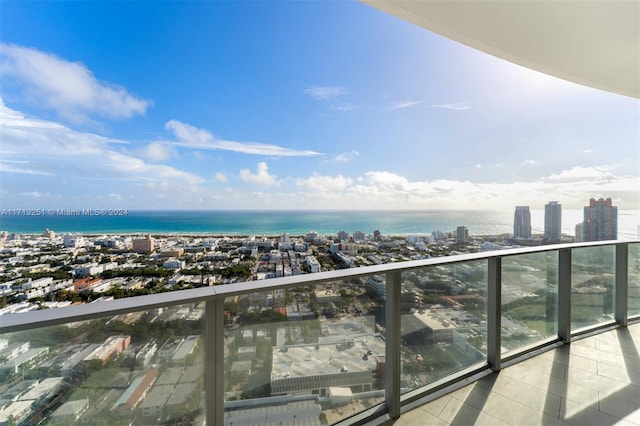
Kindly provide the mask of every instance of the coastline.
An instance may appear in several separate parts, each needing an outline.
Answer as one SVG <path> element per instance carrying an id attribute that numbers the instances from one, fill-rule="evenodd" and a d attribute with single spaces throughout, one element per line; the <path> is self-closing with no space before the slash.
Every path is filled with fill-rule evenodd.
<path id="1" fill-rule="evenodd" d="M 47 228 L 57 233 L 80 233 L 84 235 L 135 235 L 148 234 L 157 235 L 218 237 L 267 236 L 272 237 L 287 233 L 292 236 L 303 236 L 312 231 L 322 235 L 333 235 L 342 230 L 350 234 L 358 230 L 371 235 L 375 229 L 388 236 L 427 235 L 434 231 L 453 232 L 459 226 L 467 226 L 470 235 L 481 236 L 512 234 L 513 212 L 480 210 L 476 211 L 462 210 L 331 210 L 321 211 L 287 210 L 278 211 L 266 210 L 139 210 L 126 211 L 126 215 L 112 216 L 65 216 L 61 215 L 47 216 L 0 216 L 0 231 L 29 235 L 41 235 Z M 619 239 L 638 239 L 638 228 L 640 224 L 640 210 L 620 210 L 619 215 Z M 582 220 L 582 210 L 568 210 L 563 210 L 563 233 L 573 237 L 575 224 Z M 543 234 L 544 211 L 532 210 L 532 230 L 534 234 Z"/>

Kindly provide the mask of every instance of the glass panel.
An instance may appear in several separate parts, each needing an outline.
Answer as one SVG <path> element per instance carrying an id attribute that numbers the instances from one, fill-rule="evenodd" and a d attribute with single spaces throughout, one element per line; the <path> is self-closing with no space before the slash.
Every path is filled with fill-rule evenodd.
<path id="1" fill-rule="evenodd" d="M 511 256 L 502 259 L 502 283 L 501 352 L 504 353 L 520 349 L 548 338 L 557 337 L 557 290 L 558 268 L 558 251 Z"/>
<path id="2" fill-rule="evenodd" d="M 615 246 L 599 246 L 573 249 L 572 254 L 571 321 L 572 333 L 582 328 L 600 325 L 614 320 L 615 258 Z"/>
<path id="3" fill-rule="evenodd" d="M 0 404 L 5 405 L 4 416 L 12 415 L 16 424 L 35 424 L 41 422 L 58 425 L 81 424 L 104 425 L 202 423 L 203 417 L 202 401 L 203 387 L 202 339 L 204 304 L 198 304 L 131 313 L 105 319 L 79 322 L 4 335 L 0 337 Z M 0 424 L 10 420 L 8 418 L 0 418 Z"/>
<path id="4" fill-rule="evenodd" d="M 402 273 L 402 293 L 401 300 L 402 310 L 401 329 L 402 337 L 401 360 L 402 368 L 401 387 L 408 391 L 435 381 L 441 378 L 486 360 L 486 322 L 487 264 L 486 260 L 431 267 Z"/>
<path id="5" fill-rule="evenodd" d="M 628 317 L 640 315 L 640 243 L 634 243 L 628 245 Z"/>
<path id="6" fill-rule="evenodd" d="M 307 286 L 249 294 L 228 299 L 225 304 L 228 313 L 225 337 L 225 424 L 331 424 L 384 401 L 383 371 L 385 360 L 385 341 L 380 332 L 382 328 L 385 285 L 384 276 L 372 276 L 349 281 L 329 282 L 325 285 Z"/>

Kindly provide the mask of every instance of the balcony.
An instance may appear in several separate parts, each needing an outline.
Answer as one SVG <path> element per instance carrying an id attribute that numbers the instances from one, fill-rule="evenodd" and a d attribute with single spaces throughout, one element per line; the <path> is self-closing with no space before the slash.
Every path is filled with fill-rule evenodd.
<path id="1" fill-rule="evenodd" d="M 396 422 L 388 422 L 397 426 L 422 424 L 437 425 L 470 425 L 477 424 L 500 425 L 510 424 L 515 425 L 565 425 L 569 424 L 584 425 L 640 424 L 639 382 L 640 374 L 640 323 L 626 327 L 619 327 L 587 338 L 576 340 L 570 345 L 561 345 L 531 358 L 505 368 L 498 373 L 489 374 L 472 383 L 438 398 L 411 404 L 416 408 L 406 410 Z"/>
<path id="2" fill-rule="evenodd" d="M 640 242 L 613 242 L 554 245 L 420 260 L 165 293 L 76 306 L 0 316 L 0 346 L 4 355 L 0 367 L 0 423 L 28 423 L 155 424 L 354 424 L 394 422 L 405 425 L 429 418 L 451 424 L 504 423 L 612 424 L 623 420 L 638 424 L 638 325 L 626 326 L 640 319 Z M 509 409 L 513 417 L 500 417 L 501 409 L 511 402 L 523 410 Z"/>

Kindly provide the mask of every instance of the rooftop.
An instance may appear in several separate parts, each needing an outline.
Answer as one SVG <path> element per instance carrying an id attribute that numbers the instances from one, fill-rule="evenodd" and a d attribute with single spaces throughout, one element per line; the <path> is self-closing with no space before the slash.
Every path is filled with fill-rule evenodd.
<path id="1" fill-rule="evenodd" d="M 375 355 L 385 355 L 384 341 L 378 336 L 369 335 L 352 338 L 344 338 L 341 343 L 294 345 L 273 348 L 273 355 L 272 380 L 294 377 L 306 377 L 312 372 L 316 375 L 322 375 L 376 369 L 376 362 Z"/>

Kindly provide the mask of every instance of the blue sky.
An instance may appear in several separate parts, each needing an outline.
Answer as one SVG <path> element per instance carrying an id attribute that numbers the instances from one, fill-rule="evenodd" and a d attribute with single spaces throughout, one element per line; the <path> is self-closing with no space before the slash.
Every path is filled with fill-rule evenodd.
<path id="1" fill-rule="evenodd" d="M 0 6 L 0 205 L 5 208 L 246 209 L 511 209 L 518 204 L 540 209 L 548 200 L 558 200 L 567 208 L 581 208 L 592 197 L 611 197 L 622 210 L 640 208 L 640 101 L 584 87 L 516 66 L 441 37 L 358 2 L 346 1 L 45 2 L 1 1 Z"/>

